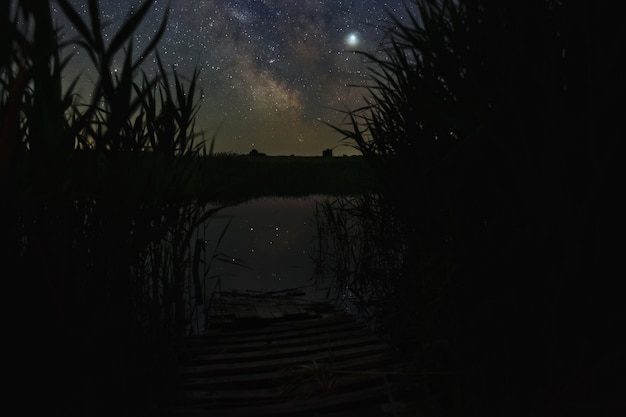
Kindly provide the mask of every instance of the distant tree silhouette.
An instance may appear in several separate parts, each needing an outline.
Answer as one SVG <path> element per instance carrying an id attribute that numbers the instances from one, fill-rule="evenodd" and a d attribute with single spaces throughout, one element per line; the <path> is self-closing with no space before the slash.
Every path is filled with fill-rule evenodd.
<path id="1" fill-rule="evenodd" d="M 256 149 L 252 149 L 249 153 L 249 155 L 254 156 L 266 156 L 266 154 L 265 153 L 261 153 Z"/>

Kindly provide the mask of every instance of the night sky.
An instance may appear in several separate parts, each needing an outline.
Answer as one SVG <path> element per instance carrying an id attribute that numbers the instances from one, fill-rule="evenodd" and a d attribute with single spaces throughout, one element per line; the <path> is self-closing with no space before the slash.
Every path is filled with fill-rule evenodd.
<path id="1" fill-rule="evenodd" d="M 215 152 L 246 154 L 253 149 L 269 155 L 320 155 L 324 149 L 334 148 L 334 155 L 353 154 L 358 152 L 340 143 L 342 136 L 324 123 L 343 125 L 343 111 L 363 106 L 366 89 L 357 87 L 368 84 L 367 60 L 358 51 L 376 52 L 388 27 L 388 11 L 400 17 L 405 13 L 402 1 L 280 0 L 157 0 L 133 39 L 134 54 L 138 56 L 156 32 L 168 7 L 169 13 L 167 29 L 157 49 L 167 67 L 176 69 L 180 75 L 191 75 L 195 67 L 199 69 L 202 97 L 196 128 L 208 140 L 216 133 Z M 133 10 L 144 2 L 137 0 L 101 0 L 100 5 L 105 34 L 109 40 Z M 81 83 L 76 91 L 88 97 L 95 76 L 89 65 L 88 55 L 76 45 L 63 50 L 75 54 L 65 74 L 68 81 L 81 74 Z M 52 9 L 65 37 L 76 36 L 58 6 Z M 86 0 L 72 0 L 74 6 L 87 21 Z M 145 60 L 144 69 L 151 75 L 155 73 L 156 67 L 154 55 Z"/>

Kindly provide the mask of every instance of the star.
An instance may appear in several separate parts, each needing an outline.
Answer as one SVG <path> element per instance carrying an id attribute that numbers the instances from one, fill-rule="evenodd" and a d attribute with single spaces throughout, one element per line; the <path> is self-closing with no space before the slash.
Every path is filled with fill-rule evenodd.
<path id="1" fill-rule="evenodd" d="M 359 37 L 357 33 L 355 32 L 351 32 L 345 39 L 346 44 L 351 47 L 355 47 L 358 46 L 359 42 Z"/>

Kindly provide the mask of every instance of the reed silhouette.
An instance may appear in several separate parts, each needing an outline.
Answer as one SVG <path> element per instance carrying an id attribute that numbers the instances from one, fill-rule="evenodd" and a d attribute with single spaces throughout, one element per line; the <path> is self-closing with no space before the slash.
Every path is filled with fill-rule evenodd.
<path id="1" fill-rule="evenodd" d="M 413 1 L 416 12 L 406 21 L 394 17 L 380 54 L 360 53 L 369 59 L 372 79 L 362 108 L 346 111 L 347 124 L 333 127 L 367 158 L 381 185 L 380 196 L 337 201 L 334 207 L 320 207 L 319 274 L 336 276 L 338 287 L 353 292 L 380 329 L 393 343 L 414 357 L 430 414 L 437 415 L 616 415 L 623 412 L 624 345 L 616 333 L 624 316 L 614 271 L 623 271 L 608 232 L 619 217 L 616 205 L 617 146 L 622 128 L 615 117 L 624 90 L 623 65 L 617 63 L 618 52 L 624 45 L 624 31 L 614 19 L 609 3 L 534 1 L 513 4 L 489 1 Z"/>
<path id="2" fill-rule="evenodd" d="M 63 40 L 53 22 L 50 1 L 16 0 L 0 5 L 0 116 L 2 232 L 2 276 L 10 285 L 10 310 L 16 314 L 14 333 L 22 368 L 15 377 L 24 393 L 36 399 L 37 404 L 28 403 L 26 407 L 42 406 L 50 415 L 128 415 L 155 413 L 168 404 L 167 387 L 172 381 L 172 368 L 176 360 L 170 349 L 172 338 L 189 333 L 196 309 L 191 304 L 200 304 L 207 295 L 199 286 L 194 298 L 188 295 L 192 274 L 201 283 L 207 271 L 198 268 L 205 259 L 219 260 L 219 255 L 190 250 L 194 232 L 222 206 L 207 206 L 207 201 L 196 198 L 198 157 L 208 152 L 195 129 L 198 70 L 187 77 L 167 70 L 154 50 L 167 26 L 167 12 L 153 38 L 136 59 L 133 54 L 132 36 L 155 1 L 145 0 L 106 43 L 102 30 L 98 0 L 88 0 L 85 21 L 67 0 L 55 2 L 79 33 L 78 39 Z M 74 45 L 86 51 L 98 75 L 88 102 L 74 92 L 79 79 L 64 85 L 63 74 L 73 57 L 62 52 Z M 143 60 L 155 53 L 159 70 L 151 76 L 139 69 Z M 123 63 L 118 72 L 112 71 L 113 57 L 120 55 Z"/>

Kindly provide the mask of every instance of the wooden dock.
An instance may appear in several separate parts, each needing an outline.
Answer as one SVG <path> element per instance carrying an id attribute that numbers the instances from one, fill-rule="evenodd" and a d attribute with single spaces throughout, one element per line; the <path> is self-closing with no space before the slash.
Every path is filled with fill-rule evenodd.
<path id="1" fill-rule="evenodd" d="M 183 338 L 177 346 L 181 362 L 179 369 L 179 381 L 173 415 L 182 417 L 187 416 L 259 417 L 266 416 L 400 416 L 417 415 L 414 392 L 415 377 L 408 372 L 409 368 L 390 347 L 381 341 L 364 323 L 327 303 L 302 300 L 294 296 L 254 296 L 234 294 L 222 297 L 219 305 L 213 305 L 210 314 L 210 327 L 205 334 Z"/>

